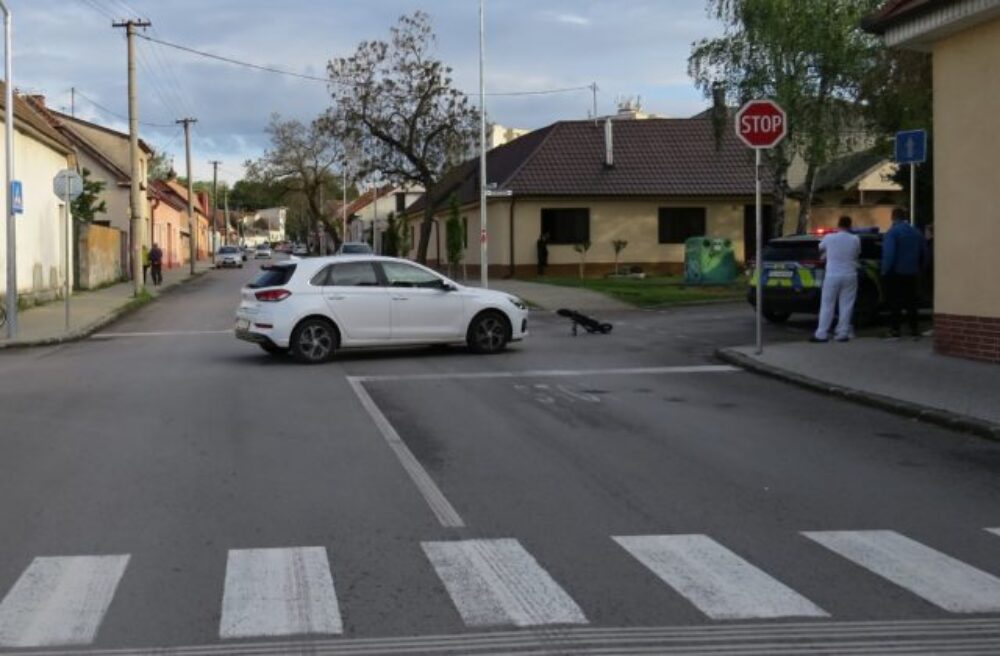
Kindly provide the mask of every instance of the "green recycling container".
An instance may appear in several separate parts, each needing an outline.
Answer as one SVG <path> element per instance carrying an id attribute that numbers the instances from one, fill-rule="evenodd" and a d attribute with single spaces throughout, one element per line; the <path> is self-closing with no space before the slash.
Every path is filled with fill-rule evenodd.
<path id="1" fill-rule="evenodd" d="M 687 239 L 685 243 L 685 282 L 691 284 L 726 284 L 734 282 L 737 276 L 737 268 L 732 240 L 723 238 L 713 238 L 702 236 Z"/>

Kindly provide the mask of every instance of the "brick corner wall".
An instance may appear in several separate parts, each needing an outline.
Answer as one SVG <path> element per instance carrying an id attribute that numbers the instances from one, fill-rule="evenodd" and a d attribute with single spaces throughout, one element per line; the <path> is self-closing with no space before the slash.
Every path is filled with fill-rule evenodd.
<path id="1" fill-rule="evenodd" d="M 934 317 L 934 346 L 936 351 L 941 354 L 985 361 L 1000 364 L 1000 318 L 996 318 L 936 313 Z"/>

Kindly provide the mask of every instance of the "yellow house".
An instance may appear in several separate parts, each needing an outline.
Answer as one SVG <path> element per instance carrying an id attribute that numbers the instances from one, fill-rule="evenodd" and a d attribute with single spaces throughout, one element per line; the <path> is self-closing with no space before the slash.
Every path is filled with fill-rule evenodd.
<path id="1" fill-rule="evenodd" d="M 573 245 L 583 242 L 592 244 L 586 256 L 588 274 L 599 275 L 612 271 L 615 261 L 614 240 L 628 242 L 619 257 L 621 265 L 641 267 L 644 272 L 678 273 L 683 270 L 685 240 L 698 235 L 730 239 L 738 261 L 754 255 L 754 153 L 741 144 L 730 130 L 723 131 L 719 143 L 710 117 L 683 119 L 650 119 L 638 121 L 562 121 L 532 132 L 487 152 L 488 182 L 497 189 L 488 202 L 488 259 L 491 275 L 530 276 L 537 272 L 537 240 L 545 233 L 548 237 L 548 274 L 575 274 L 580 258 Z M 412 247 L 409 255 L 414 257 L 424 206 L 430 201 L 436 210 L 428 252 L 429 264 L 446 264 L 445 226 L 452 194 L 458 197 L 465 237 L 464 263 L 473 271 L 479 270 L 480 254 L 478 159 L 462 164 L 437 186 L 432 197 L 424 196 L 407 209 Z M 794 203 L 789 201 L 785 230 L 794 229 Z M 765 202 L 769 202 L 770 185 L 765 183 Z M 770 204 L 764 210 L 770 224 Z"/>
<path id="2" fill-rule="evenodd" d="M 868 29 L 882 35 L 887 46 L 929 51 L 933 57 L 934 112 L 935 202 L 934 250 L 935 266 L 935 347 L 938 352 L 1000 363 L 1000 268 L 997 264 L 1000 247 L 1000 166 L 1000 75 L 996 72 L 1000 57 L 1000 0 L 891 0 L 865 24 Z"/>

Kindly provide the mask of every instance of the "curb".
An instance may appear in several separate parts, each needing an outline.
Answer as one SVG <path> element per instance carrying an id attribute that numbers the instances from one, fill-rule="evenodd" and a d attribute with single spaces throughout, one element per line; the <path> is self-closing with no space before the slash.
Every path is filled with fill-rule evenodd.
<path id="1" fill-rule="evenodd" d="M 811 390 L 928 423 L 994 440 L 1000 441 L 1000 424 L 965 415 L 901 400 L 886 396 L 828 383 L 761 362 L 751 357 L 730 348 L 716 349 L 715 355 L 723 361 L 756 373 Z"/>
<path id="2" fill-rule="evenodd" d="M 0 342 L 0 351 L 4 350 L 50 346 L 81 341 L 111 324 L 168 294 L 203 276 L 207 270 L 194 273 L 177 282 L 165 287 L 146 302 L 135 304 L 131 298 L 99 319 L 85 326 L 59 336 L 33 340 L 20 340 L 13 342 Z"/>

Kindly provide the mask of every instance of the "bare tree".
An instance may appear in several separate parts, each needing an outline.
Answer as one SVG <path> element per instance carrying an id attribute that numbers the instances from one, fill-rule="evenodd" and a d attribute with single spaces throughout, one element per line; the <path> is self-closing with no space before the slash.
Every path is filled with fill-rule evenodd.
<path id="1" fill-rule="evenodd" d="M 343 139 L 318 121 L 314 121 L 307 125 L 297 120 L 284 120 L 277 114 L 273 114 L 266 131 L 271 140 L 271 146 L 260 159 L 247 163 L 247 179 L 263 182 L 281 187 L 285 196 L 301 196 L 311 232 L 319 224 L 323 225 L 336 236 L 336 222 L 328 221 L 323 206 L 321 189 L 331 184 L 336 166 L 342 162 L 344 150 Z"/>
<path id="2" fill-rule="evenodd" d="M 466 156 L 473 141 L 479 114 L 463 93 L 452 87 L 451 68 L 432 57 L 430 51 L 435 39 L 427 14 L 419 11 L 402 17 L 392 29 L 389 41 L 363 41 L 352 56 L 331 61 L 328 66 L 334 103 L 324 122 L 331 134 L 348 134 L 350 141 L 365 153 L 365 167 L 398 184 L 418 184 L 424 187 L 427 201 L 419 233 L 417 260 L 425 263 L 436 203 L 435 188 L 448 169 Z"/>

